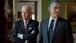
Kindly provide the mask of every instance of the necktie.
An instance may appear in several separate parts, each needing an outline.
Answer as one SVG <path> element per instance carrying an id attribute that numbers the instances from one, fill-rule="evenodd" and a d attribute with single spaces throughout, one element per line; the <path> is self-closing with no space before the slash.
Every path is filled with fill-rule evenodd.
<path id="1" fill-rule="evenodd" d="M 54 20 L 52 18 L 49 28 L 48 33 L 48 37 L 49 43 L 51 43 L 53 34 L 53 32 Z"/>
<path id="2" fill-rule="evenodd" d="M 25 21 L 24 24 L 24 28 L 26 31 L 27 25 L 27 21 Z"/>

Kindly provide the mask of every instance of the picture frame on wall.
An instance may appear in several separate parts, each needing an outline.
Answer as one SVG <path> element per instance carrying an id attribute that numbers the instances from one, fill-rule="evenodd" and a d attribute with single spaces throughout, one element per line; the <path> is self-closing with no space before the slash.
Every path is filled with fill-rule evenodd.
<path id="1" fill-rule="evenodd" d="M 18 14 L 18 18 L 22 18 L 21 13 L 19 10 Z"/>
<path id="2" fill-rule="evenodd" d="M 72 25 L 76 25 L 76 2 L 67 2 L 65 5 L 65 19 L 69 20 L 71 24 Z"/>

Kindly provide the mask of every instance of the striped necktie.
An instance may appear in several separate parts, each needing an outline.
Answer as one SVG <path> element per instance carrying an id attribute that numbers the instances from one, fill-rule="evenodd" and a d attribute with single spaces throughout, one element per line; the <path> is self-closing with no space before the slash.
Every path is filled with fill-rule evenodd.
<path id="1" fill-rule="evenodd" d="M 49 43 L 51 43 L 53 35 L 54 32 L 53 32 L 54 20 L 52 19 L 49 27 L 48 36 Z"/>
<path id="2" fill-rule="evenodd" d="M 24 24 L 24 28 L 26 31 L 27 25 L 27 21 L 25 21 Z"/>

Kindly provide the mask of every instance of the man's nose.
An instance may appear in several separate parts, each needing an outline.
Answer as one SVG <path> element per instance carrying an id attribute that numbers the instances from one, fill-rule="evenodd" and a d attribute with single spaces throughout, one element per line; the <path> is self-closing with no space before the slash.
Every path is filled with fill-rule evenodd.
<path id="1" fill-rule="evenodd" d="M 58 7 L 56 10 L 57 11 L 59 11 Z"/>

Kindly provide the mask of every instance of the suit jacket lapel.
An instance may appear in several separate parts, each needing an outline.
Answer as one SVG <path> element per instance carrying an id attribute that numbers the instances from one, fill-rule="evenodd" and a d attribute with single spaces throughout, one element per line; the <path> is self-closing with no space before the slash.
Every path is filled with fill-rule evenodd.
<path id="1" fill-rule="evenodd" d="M 43 31 L 44 29 L 44 34 L 45 38 L 47 38 L 46 42 L 47 40 L 47 43 L 48 43 L 48 29 L 49 17 L 44 23 L 44 27 Z"/>
<path id="2" fill-rule="evenodd" d="M 30 19 L 27 25 L 26 31 L 24 28 L 24 23 L 22 18 L 21 22 L 21 26 L 20 24 L 21 28 L 20 30 L 22 30 L 22 33 L 26 33 L 28 31 L 32 21 L 32 19 Z"/>
<path id="3" fill-rule="evenodd" d="M 58 18 L 55 26 L 55 28 L 53 36 L 53 40 L 58 32 L 58 30 L 59 30 L 61 25 L 59 24 L 61 24 L 60 20 L 59 16 Z"/>
<path id="4" fill-rule="evenodd" d="M 25 33 L 29 30 L 29 28 L 31 25 L 32 19 L 30 19 L 27 26 Z"/>
<path id="5" fill-rule="evenodd" d="M 21 22 L 21 26 L 20 24 L 22 32 L 24 33 L 25 32 L 24 27 L 24 23 L 22 18 Z"/>

